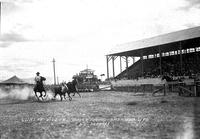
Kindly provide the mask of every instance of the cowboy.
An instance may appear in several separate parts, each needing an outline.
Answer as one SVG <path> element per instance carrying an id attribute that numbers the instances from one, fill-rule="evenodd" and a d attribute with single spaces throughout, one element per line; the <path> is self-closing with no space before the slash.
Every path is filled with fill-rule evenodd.
<path id="1" fill-rule="evenodd" d="M 45 77 L 40 76 L 40 73 L 38 72 L 36 73 L 35 82 L 36 84 L 41 83 L 43 86 L 43 81 L 47 80 L 46 79 Z"/>
<path id="2" fill-rule="evenodd" d="M 41 83 L 41 77 L 39 72 L 37 72 L 36 75 L 35 79 L 35 83 L 38 84 L 40 81 Z"/>
<path id="3" fill-rule="evenodd" d="M 34 90 L 38 91 L 37 90 L 45 91 L 43 84 L 43 80 L 44 81 L 47 79 L 44 77 L 40 76 L 40 73 L 38 72 L 36 73 L 35 82 L 35 86 Z"/>

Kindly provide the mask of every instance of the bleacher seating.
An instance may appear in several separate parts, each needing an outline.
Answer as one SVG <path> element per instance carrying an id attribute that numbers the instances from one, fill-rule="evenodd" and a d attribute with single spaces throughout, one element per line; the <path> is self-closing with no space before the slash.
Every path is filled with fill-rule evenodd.
<path id="1" fill-rule="evenodd" d="M 166 73 L 176 77 L 177 76 L 186 76 L 190 77 L 194 75 L 194 74 L 198 74 L 200 71 L 200 64 L 198 64 L 198 62 L 200 59 L 200 52 L 196 52 L 194 53 L 190 53 L 182 54 L 182 72 L 181 70 L 180 55 L 175 55 L 162 57 L 162 74 Z M 139 60 L 132 65 L 126 70 L 125 70 L 117 76 L 116 75 L 116 79 L 137 79 L 138 77 L 151 78 L 155 78 L 160 76 L 160 69 L 159 65 L 160 59 L 158 56 L 158 58 L 144 59 L 143 62 L 143 75 L 142 73 L 141 62 L 143 61 Z"/>

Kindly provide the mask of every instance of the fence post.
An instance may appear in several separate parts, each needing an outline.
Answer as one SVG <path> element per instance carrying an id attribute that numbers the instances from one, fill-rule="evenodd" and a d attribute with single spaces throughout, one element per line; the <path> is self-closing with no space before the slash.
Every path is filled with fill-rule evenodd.
<path id="1" fill-rule="evenodd" d="M 166 96 L 166 87 L 164 83 L 164 96 Z"/>
<path id="2" fill-rule="evenodd" d="M 197 95 L 197 84 L 195 79 L 194 81 L 194 92 L 195 98 Z"/>

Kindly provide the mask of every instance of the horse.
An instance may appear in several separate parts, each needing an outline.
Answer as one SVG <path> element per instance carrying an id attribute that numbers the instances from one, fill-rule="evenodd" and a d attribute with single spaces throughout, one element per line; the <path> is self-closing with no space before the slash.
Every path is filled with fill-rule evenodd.
<path id="1" fill-rule="evenodd" d="M 80 93 L 78 91 L 77 86 L 76 88 L 77 82 L 76 80 L 71 81 L 73 82 L 69 82 L 66 84 L 68 88 L 70 93 L 74 93 L 73 94 L 74 97 L 76 92 L 79 96 L 80 97 L 81 97 Z"/>
<path id="2" fill-rule="evenodd" d="M 46 90 L 44 89 L 43 82 L 44 81 L 47 79 L 43 77 L 41 77 L 41 81 L 36 83 L 36 84 L 33 90 L 34 90 L 35 94 L 35 95 L 39 101 L 40 96 L 41 97 L 43 101 L 44 98 L 43 97 L 46 97 Z M 37 93 L 38 91 L 40 94 L 40 95 L 38 98 Z M 45 93 L 44 96 L 43 95 L 43 91 Z"/>
<path id="3" fill-rule="evenodd" d="M 60 95 L 61 102 L 63 100 L 63 96 L 65 100 L 66 98 L 66 92 L 68 96 L 70 101 L 72 100 L 72 96 L 71 98 L 70 93 L 74 93 L 73 95 L 74 97 L 76 92 L 81 98 L 80 92 L 79 94 L 77 87 L 76 89 L 76 82 L 72 82 L 74 81 L 70 82 L 67 83 L 65 82 L 61 83 L 61 85 L 57 85 L 53 86 L 54 98 L 54 100 L 56 96 L 59 95 Z"/>
<path id="4" fill-rule="evenodd" d="M 72 99 L 70 95 L 69 89 L 66 83 L 61 83 L 61 85 L 57 85 L 53 87 L 54 96 L 54 100 L 55 99 L 57 95 L 60 95 L 61 102 L 63 100 L 63 96 L 65 100 L 66 98 L 66 92 L 68 94 L 69 100 L 70 102 Z"/>

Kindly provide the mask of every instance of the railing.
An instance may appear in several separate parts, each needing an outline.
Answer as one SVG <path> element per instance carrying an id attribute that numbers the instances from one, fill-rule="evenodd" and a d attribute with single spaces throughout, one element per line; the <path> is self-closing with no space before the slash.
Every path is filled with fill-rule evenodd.
<path id="1" fill-rule="evenodd" d="M 181 81 L 176 81 L 166 82 L 165 80 L 161 80 L 161 78 L 150 78 L 148 79 L 130 80 L 123 80 L 111 81 L 112 86 L 114 90 L 119 91 L 137 92 L 149 92 L 153 95 L 160 92 L 163 92 L 164 95 L 166 95 L 166 93 L 171 93 L 175 92 L 179 94 L 181 96 L 200 96 L 200 82 L 198 82 L 193 79 L 186 79 L 180 82 Z"/>

